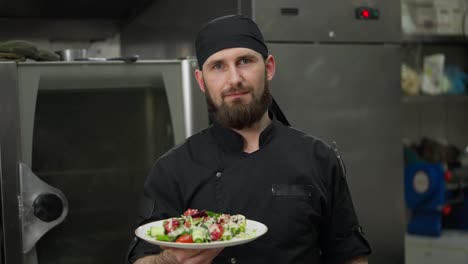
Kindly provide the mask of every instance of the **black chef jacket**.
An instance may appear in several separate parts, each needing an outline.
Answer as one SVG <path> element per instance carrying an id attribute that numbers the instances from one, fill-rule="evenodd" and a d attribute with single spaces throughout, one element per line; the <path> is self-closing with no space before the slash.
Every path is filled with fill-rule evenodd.
<path id="1" fill-rule="evenodd" d="M 326 144 L 316 138 L 272 120 L 271 124 L 260 135 L 260 149 L 250 154 L 243 152 L 243 138 L 235 132 L 216 124 L 193 136 L 161 157 L 156 163 L 146 180 L 144 187 L 146 201 L 142 211 L 142 223 L 180 216 L 187 208 L 204 209 L 221 213 L 242 214 L 248 218 L 265 224 L 269 231 L 259 239 L 243 245 L 225 248 L 213 263 L 257 264 L 262 263 L 343 263 L 346 259 L 369 254 L 370 248 L 359 227 L 342 167 L 334 151 Z M 145 255 L 159 253 L 159 248 L 135 237 L 129 248 L 129 258 L 130 262 Z"/>

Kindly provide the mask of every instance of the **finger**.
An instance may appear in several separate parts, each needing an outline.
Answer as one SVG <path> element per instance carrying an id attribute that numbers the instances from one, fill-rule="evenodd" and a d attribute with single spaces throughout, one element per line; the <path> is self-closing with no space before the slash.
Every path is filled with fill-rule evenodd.
<path id="1" fill-rule="evenodd" d="M 217 248 L 215 249 L 210 249 L 202 250 L 195 256 L 187 260 L 186 264 L 204 264 L 211 263 L 211 261 L 224 249 L 222 248 Z"/>
<path id="2" fill-rule="evenodd" d="M 185 263 L 184 261 L 188 260 L 192 258 L 193 258 L 201 253 L 201 250 L 197 249 L 183 249 L 166 247 L 166 250 L 163 251 L 173 256 L 177 259 L 178 262 Z"/>

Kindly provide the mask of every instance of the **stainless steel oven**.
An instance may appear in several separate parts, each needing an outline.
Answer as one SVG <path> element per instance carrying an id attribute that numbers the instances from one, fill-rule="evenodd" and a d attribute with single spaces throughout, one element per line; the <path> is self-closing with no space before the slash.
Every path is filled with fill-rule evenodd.
<path id="1" fill-rule="evenodd" d="M 208 118 L 204 99 L 193 78 L 193 71 L 197 63 L 192 60 L 168 60 L 164 61 L 140 61 L 136 63 L 110 62 L 0 63 L 0 174 L 1 186 L 2 256 L 5 264 L 67 264 L 122 263 L 135 222 L 144 179 L 153 163 L 160 155 L 189 136 L 208 125 Z"/>

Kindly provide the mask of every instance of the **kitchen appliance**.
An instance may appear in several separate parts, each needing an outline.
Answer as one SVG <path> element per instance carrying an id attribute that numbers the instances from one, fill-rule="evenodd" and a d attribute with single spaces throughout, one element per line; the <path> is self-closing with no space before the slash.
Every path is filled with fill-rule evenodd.
<path id="1" fill-rule="evenodd" d="M 468 168 L 457 168 L 449 170 L 441 163 L 415 162 L 407 165 L 405 169 L 405 195 L 406 205 L 411 211 L 408 227 L 408 233 L 413 235 L 439 237 L 443 234 L 443 229 L 447 229 L 468 230 L 468 200 L 465 195 L 468 191 Z"/>
<path id="2" fill-rule="evenodd" d="M 405 169 L 405 198 L 407 207 L 411 210 L 410 220 L 408 224 L 408 233 L 412 234 L 432 236 L 440 236 L 442 231 L 442 219 L 443 209 L 446 203 L 445 184 L 444 176 L 445 172 L 443 164 L 437 163 L 416 163 L 408 165 Z"/>
<path id="3" fill-rule="evenodd" d="M 167 150 L 208 125 L 208 118 L 204 98 L 201 93 L 192 91 L 197 88 L 192 74 L 197 62 L 185 59 L 179 60 L 141 61 L 130 63 L 115 61 L 100 62 L 0 63 L 0 77 L 2 84 L 0 91 L 0 161 L 2 241 L 5 264 L 85 263 L 122 263 L 134 228 L 143 182 L 154 161 Z"/>
<path id="4" fill-rule="evenodd" d="M 257 0 L 253 1 L 240 1 L 245 5 L 251 2 L 253 17 L 263 32 L 271 54 L 275 55 L 277 71 L 271 85 L 271 91 L 292 126 L 316 136 L 329 144 L 336 141 L 347 170 L 347 179 L 359 221 L 373 250 L 368 263 L 392 264 L 404 262 L 404 238 L 405 230 L 403 173 L 400 124 L 401 93 L 400 82 L 400 46 L 401 30 L 400 1 L 306 1 Z"/>

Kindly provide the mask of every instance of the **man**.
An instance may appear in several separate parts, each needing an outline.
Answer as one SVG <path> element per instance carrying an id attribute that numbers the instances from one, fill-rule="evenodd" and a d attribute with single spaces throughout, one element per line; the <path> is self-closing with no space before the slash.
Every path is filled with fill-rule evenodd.
<path id="1" fill-rule="evenodd" d="M 275 59 L 269 54 L 261 33 L 256 24 L 249 18 L 239 15 L 216 18 L 202 28 L 196 39 L 196 50 L 199 67 L 194 73 L 201 90 L 205 93 L 209 111 L 214 125 L 193 136 L 161 157 L 156 163 L 145 183 L 145 195 L 147 199 L 142 223 L 179 216 L 188 208 L 205 209 L 221 213 L 242 214 L 248 218 L 266 224 L 269 230 L 263 237 L 246 244 L 222 249 L 194 250 L 169 248 L 161 249 L 136 238 L 129 249 L 129 260 L 139 264 L 178 263 L 200 264 L 205 263 L 346 263 L 350 264 L 367 263 L 366 255 L 370 254 L 370 247 L 362 234 L 354 211 L 341 162 L 330 147 L 318 139 L 280 123 L 269 109 L 272 102 L 268 84 L 275 74 Z"/>

